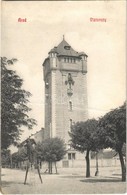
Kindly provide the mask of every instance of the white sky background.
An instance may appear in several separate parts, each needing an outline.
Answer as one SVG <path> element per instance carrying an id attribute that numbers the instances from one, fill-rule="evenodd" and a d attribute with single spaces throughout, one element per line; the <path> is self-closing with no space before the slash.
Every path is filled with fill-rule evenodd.
<path id="1" fill-rule="evenodd" d="M 25 128 L 25 132 L 20 139 L 23 140 L 31 134 L 37 131 L 42 127 L 44 127 L 44 89 L 42 64 L 44 60 L 48 55 L 48 53 L 53 47 L 58 45 L 62 40 L 63 33 L 65 36 L 65 40 L 78 52 L 84 51 L 88 56 L 88 71 L 87 75 L 89 118 L 95 117 L 96 118 L 103 115 L 110 110 L 119 106 L 122 105 L 125 100 L 125 8 L 126 10 L 125 1 L 90 1 L 88 2 L 84 1 L 75 2 L 69 1 L 53 2 L 49 1 L 45 2 L 37 1 L 6 2 L 2 2 L 2 55 L 11 58 L 15 57 L 20 61 L 12 67 L 17 70 L 17 72 L 24 80 L 24 88 L 32 93 L 33 96 L 30 99 L 30 106 L 33 110 L 31 111 L 30 116 L 36 119 L 38 123 L 38 126 L 36 126 L 30 131 Z M 90 22 L 90 17 L 101 18 L 106 18 L 108 22 Z M 27 23 L 19 23 L 17 18 L 27 18 Z"/>

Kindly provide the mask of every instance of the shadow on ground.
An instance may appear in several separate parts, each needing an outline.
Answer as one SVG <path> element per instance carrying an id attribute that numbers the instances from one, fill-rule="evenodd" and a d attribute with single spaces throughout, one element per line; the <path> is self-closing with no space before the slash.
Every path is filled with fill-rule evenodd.
<path id="1" fill-rule="evenodd" d="M 2 188 L 6 187 L 17 184 L 20 184 L 24 185 L 24 182 L 18 182 L 14 181 L 16 182 L 6 181 L 2 181 Z M 27 182 L 25 185 L 29 185 Z"/>
<path id="2" fill-rule="evenodd" d="M 74 179 L 82 179 L 79 181 L 89 183 L 105 182 L 121 182 L 121 178 L 119 177 L 105 177 L 107 176 L 103 177 L 95 177 L 85 178 L 85 176 L 76 176 L 70 175 L 72 176 L 60 176 L 61 178 Z"/>
<path id="3" fill-rule="evenodd" d="M 87 179 L 87 178 L 83 180 L 79 180 L 82 182 L 89 183 L 96 183 L 101 182 L 101 183 L 105 182 L 109 182 L 109 183 L 113 182 L 117 183 L 115 182 L 122 182 L 120 178 L 108 177 L 105 177 L 101 178 L 91 178 Z"/>
<path id="4" fill-rule="evenodd" d="M 70 175 L 68 176 L 60 176 L 60 178 L 65 178 L 72 179 L 85 178 L 85 176 L 80 176 L 74 175 Z"/>

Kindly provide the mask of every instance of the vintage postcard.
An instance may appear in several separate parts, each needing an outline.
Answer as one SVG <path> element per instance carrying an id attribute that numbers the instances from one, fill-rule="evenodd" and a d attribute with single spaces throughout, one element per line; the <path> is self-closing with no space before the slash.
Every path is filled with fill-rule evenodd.
<path id="1" fill-rule="evenodd" d="M 126 83 L 126 56 L 125 52 L 126 42 L 126 1 L 110 1 L 2 1 L 1 12 L 1 47 L 2 51 L 1 58 L 1 166 L 1 193 L 6 194 L 111 194 L 126 193 L 126 97 L 125 93 Z"/>

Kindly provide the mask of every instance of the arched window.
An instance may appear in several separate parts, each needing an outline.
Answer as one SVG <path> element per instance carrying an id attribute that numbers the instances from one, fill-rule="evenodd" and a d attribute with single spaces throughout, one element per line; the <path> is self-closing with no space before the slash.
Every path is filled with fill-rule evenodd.
<path id="1" fill-rule="evenodd" d="M 69 110 L 72 111 L 72 101 L 69 101 Z"/>

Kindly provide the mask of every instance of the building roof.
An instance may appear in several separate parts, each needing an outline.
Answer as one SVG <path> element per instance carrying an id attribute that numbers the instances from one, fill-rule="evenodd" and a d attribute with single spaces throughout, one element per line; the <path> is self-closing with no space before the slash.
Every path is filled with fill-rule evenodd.
<path id="1" fill-rule="evenodd" d="M 49 53 L 54 52 L 52 53 L 57 53 L 58 56 L 65 56 L 80 57 L 82 53 L 83 56 L 83 54 L 86 55 L 84 52 L 79 53 L 74 50 L 65 40 L 64 37 L 62 41 L 57 47 L 55 47 L 52 49 L 51 49 Z"/>

